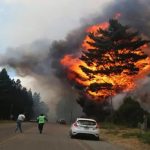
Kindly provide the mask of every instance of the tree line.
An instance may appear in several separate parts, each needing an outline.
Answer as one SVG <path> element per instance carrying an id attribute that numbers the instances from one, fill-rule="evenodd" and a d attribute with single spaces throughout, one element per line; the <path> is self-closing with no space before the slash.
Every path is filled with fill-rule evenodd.
<path id="1" fill-rule="evenodd" d="M 146 125 L 149 129 L 150 127 L 150 113 L 143 108 L 140 104 L 134 97 L 130 96 L 126 96 L 123 100 L 122 104 L 120 106 L 117 110 L 114 109 L 110 101 L 108 100 L 98 102 L 86 99 L 82 96 L 78 98 L 77 101 L 83 109 L 83 112 L 87 115 L 85 116 L 90 117 L 95 119 L 99 122 L 109 122 L 120 125 L 124 125 L 130 127 L 138 127 L 138 125 Z"/>
<path id="2" fill-rule="evenodd" d="M 21 82 L 18 78 L 15 82 L 15 80 L 10 78 L 5 68 L 3 68 L 0 73 L 0 120 L 16 119 L 19 113 L 25 113 L 26 117 L 28 120 L 33 118 L 37 116 L 40 112 L 41 113 L 47 114 L 48 110 L 48 108 L 46 104 L 42 101 L 41 100 L 40 94 L 35 92 L 33 94 L 30 88 L 28 91 L 27 88 L 22 86 L 21 83 Z"/>

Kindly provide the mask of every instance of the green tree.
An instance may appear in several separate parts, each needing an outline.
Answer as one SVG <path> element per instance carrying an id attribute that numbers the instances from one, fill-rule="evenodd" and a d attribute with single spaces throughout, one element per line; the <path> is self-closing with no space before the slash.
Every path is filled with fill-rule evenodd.
<path id="1" fill-rule="evenodd" d="M 115 113 L 114 115 L 114 119 L 115 123 L 127 125 L 133 127 L 137 127 L 139 122 L 141 122 L 142 124 L 143 120 L 144 113 L 145 115 L 146 113 L 141 107 L 139 103 L 132 98 L 130 97 L 126 97 L 123 102 L 123 103 Z"/>
<path id="2" fill-rule="evenodd" d="M 13 82 L 11 95 L 12 103 L 13 107 L 12 114 L 15 118 L 17 117 L 19 113 L 24 112 L 26 116 L 27 119 L 30 119 L 32 116 L 32 112 L 33 114 L 32 109 L 33 101 L 32 96 L 32 92 L 30 89 L 29 91 L 24 87 L 22 87 L 21 82 L 18 78 L 15 83 L 14 79 L 13 81 L 12 79 Z"/>
<path id="3" fill-rule="evenodd" d="M 10 98 L 11 90 L 12 86 L 11 86 L 12 84 L 11 79 L 10 79 L 8 74 L 7 73 L 6 69 L 2 69 L 2 71 L 0 73 L 0 118 L 3 119 L 8 119 L 10 116 L 11 111 L 12 107 L 11 103 L 12 103 L 11 99 Z"/>
<path id="4" fill-rule="evenodd" d="M 89 117 L 96 119 L 98 121 L 105 121 L 107 117 L 108 118 L 110 114 L 110 106 L 108 102 L 109 101 L 96 101 L 96 102 L 86 98 L 85 97 L 83 94 L 81 97 L 81 94 L 79 98 L 78 96 L 77 103 L 83 108 L 83 112 Z"/>
<path id="5" fill-rule="evenodd" d="M 46 115 L 48 113 L 49 109 L 45 102 L 41 101 L 41 98 L 40 93 L 35 92 L 33 95 L 33 118 L 36 118 L 38 115 L 42 113 Z"/>
<path id="6" fill-rule="evenodd" d="M 15 82 L 14 80 L 11 80 L 5 68 L 0 72 L 0 119 L 9 119 L 13 116 L 14 120 L 20 112 L 25 112 L 28 119 L 29 117 L 30 119 L 32 112 L 32 102 L 33 104 L 32 97 L 32 93 L 31 91 L 27 91 L 26 88 L 22 87 L 20 79 Z"/>

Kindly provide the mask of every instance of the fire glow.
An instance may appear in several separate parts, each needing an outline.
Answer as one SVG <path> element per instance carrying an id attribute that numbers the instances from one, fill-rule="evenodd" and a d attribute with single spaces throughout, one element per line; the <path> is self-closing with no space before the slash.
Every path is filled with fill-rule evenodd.
<path id="1" fill-rule="evenodd" d="M 139 61 L 135 62 L 135 66 L 139 68 L 139 72 L 136 74 L 132 75 L 128 75 L 124 72 L 126 72 L 129 70 L 125 70 L 119 74 L 112 74 L 108 75 L 100 74 L 96 74 L 95 73 L 94 78 L 89 78 L 82 70 L 80 66 L 83 66 L 92 70 L 95 71 L 97 70 L 96 62 L 89 66 L 83 61 L 80 58 L 80 56 L 66 55 L 61 59 L 61 63 L 66 69 L 67 67 L 67 75 L 69 79 L 73 81 L 77 84 L 82 86 L 85 90 L 84 90 L 87 96 L 91 97 L 93 99 L 100 100 L 110 97 L 108 96 L 113 96 L 120 92 L 123 92 L 130 91 L 136 88 L 137 84 L 137 82 L 136 81 L 142 78 L 147 75 L 150 71 L 150 58 L 148 57 Z M 99 29 L 107 30 L 109 26 L 109 25 L 108 21 L 104 23 L 100 24 L 89 27 L 86 31 L 88 33 L 94 33 L 94 35 L 99 36 L 103 36 L 97 33 L 98 28 Z M 94 83 L 102 84 L 105 83 L 109 83 L 112 85 L 111 90 L 106 88 L 100 90 L 95 92 L 91 91 L 88 87 Z M 85 51 L 94 49 L 96 48 L 87 43 L 89 42 L 93 42 L 87 34 L 82 44 L 81 49 Z M 126 49 L 127 50 L 119 50 L 119 54 L 130 51 Z M 107 63 L 108 66 L 105 64 L 98 66 L 100 68 L 104 66 L 109 68 L 110 67 Z M 148 47 L 148 45 L 145 45 L 139 48 L 143 51 L 145 47 Z M 144 52 L 137 49 L 136 53 L 141 54 Z M 113 50 L 111 56 L 115 57 Z M 105 54 L 106 58 L 110 56 L 109 54 Z M 116 64 L 118 63 L 120 62 L 116 62 Z"/>

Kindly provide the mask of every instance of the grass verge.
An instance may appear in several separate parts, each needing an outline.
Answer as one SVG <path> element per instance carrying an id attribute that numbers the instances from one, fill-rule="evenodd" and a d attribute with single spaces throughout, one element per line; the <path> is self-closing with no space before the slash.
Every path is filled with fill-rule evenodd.
<path id="1" fill-rule="evenodd" d="M 126 138 L 130 138 L 135 137 L 139 139 L 140 140 L 145 143 L 150 144 L 150 131 L 146 131 L 148 132 L 136 132 L 126 133 L 122 134 L 122 137 Z"/>
<path id="2" fill-rule="evenodd" d="M 150 131 L 145 132 L 140 130 L 141 129 L 135 128 L 128 128 L 124 126 L 120 126 L 113 124 L 104 123 L 100 124 L 100 134 L 101 140 L 106 141 L 113 144 L 120 145 L 122 147 L 123 147 L 128 150 L 150 150 Z"/>

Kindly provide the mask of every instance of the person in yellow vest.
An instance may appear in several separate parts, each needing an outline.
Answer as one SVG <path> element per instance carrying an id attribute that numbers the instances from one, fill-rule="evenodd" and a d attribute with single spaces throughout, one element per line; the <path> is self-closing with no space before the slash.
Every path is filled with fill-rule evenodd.
<path id="1" fill-rule="evenodd" d="M 41 114 L 37 117 L 38 129 L 40 133 L 41 134 L 43 130 L 43 127 L 45 123 L 45 121 L 49 121 L 48 120 L 44 114 Z"/>

